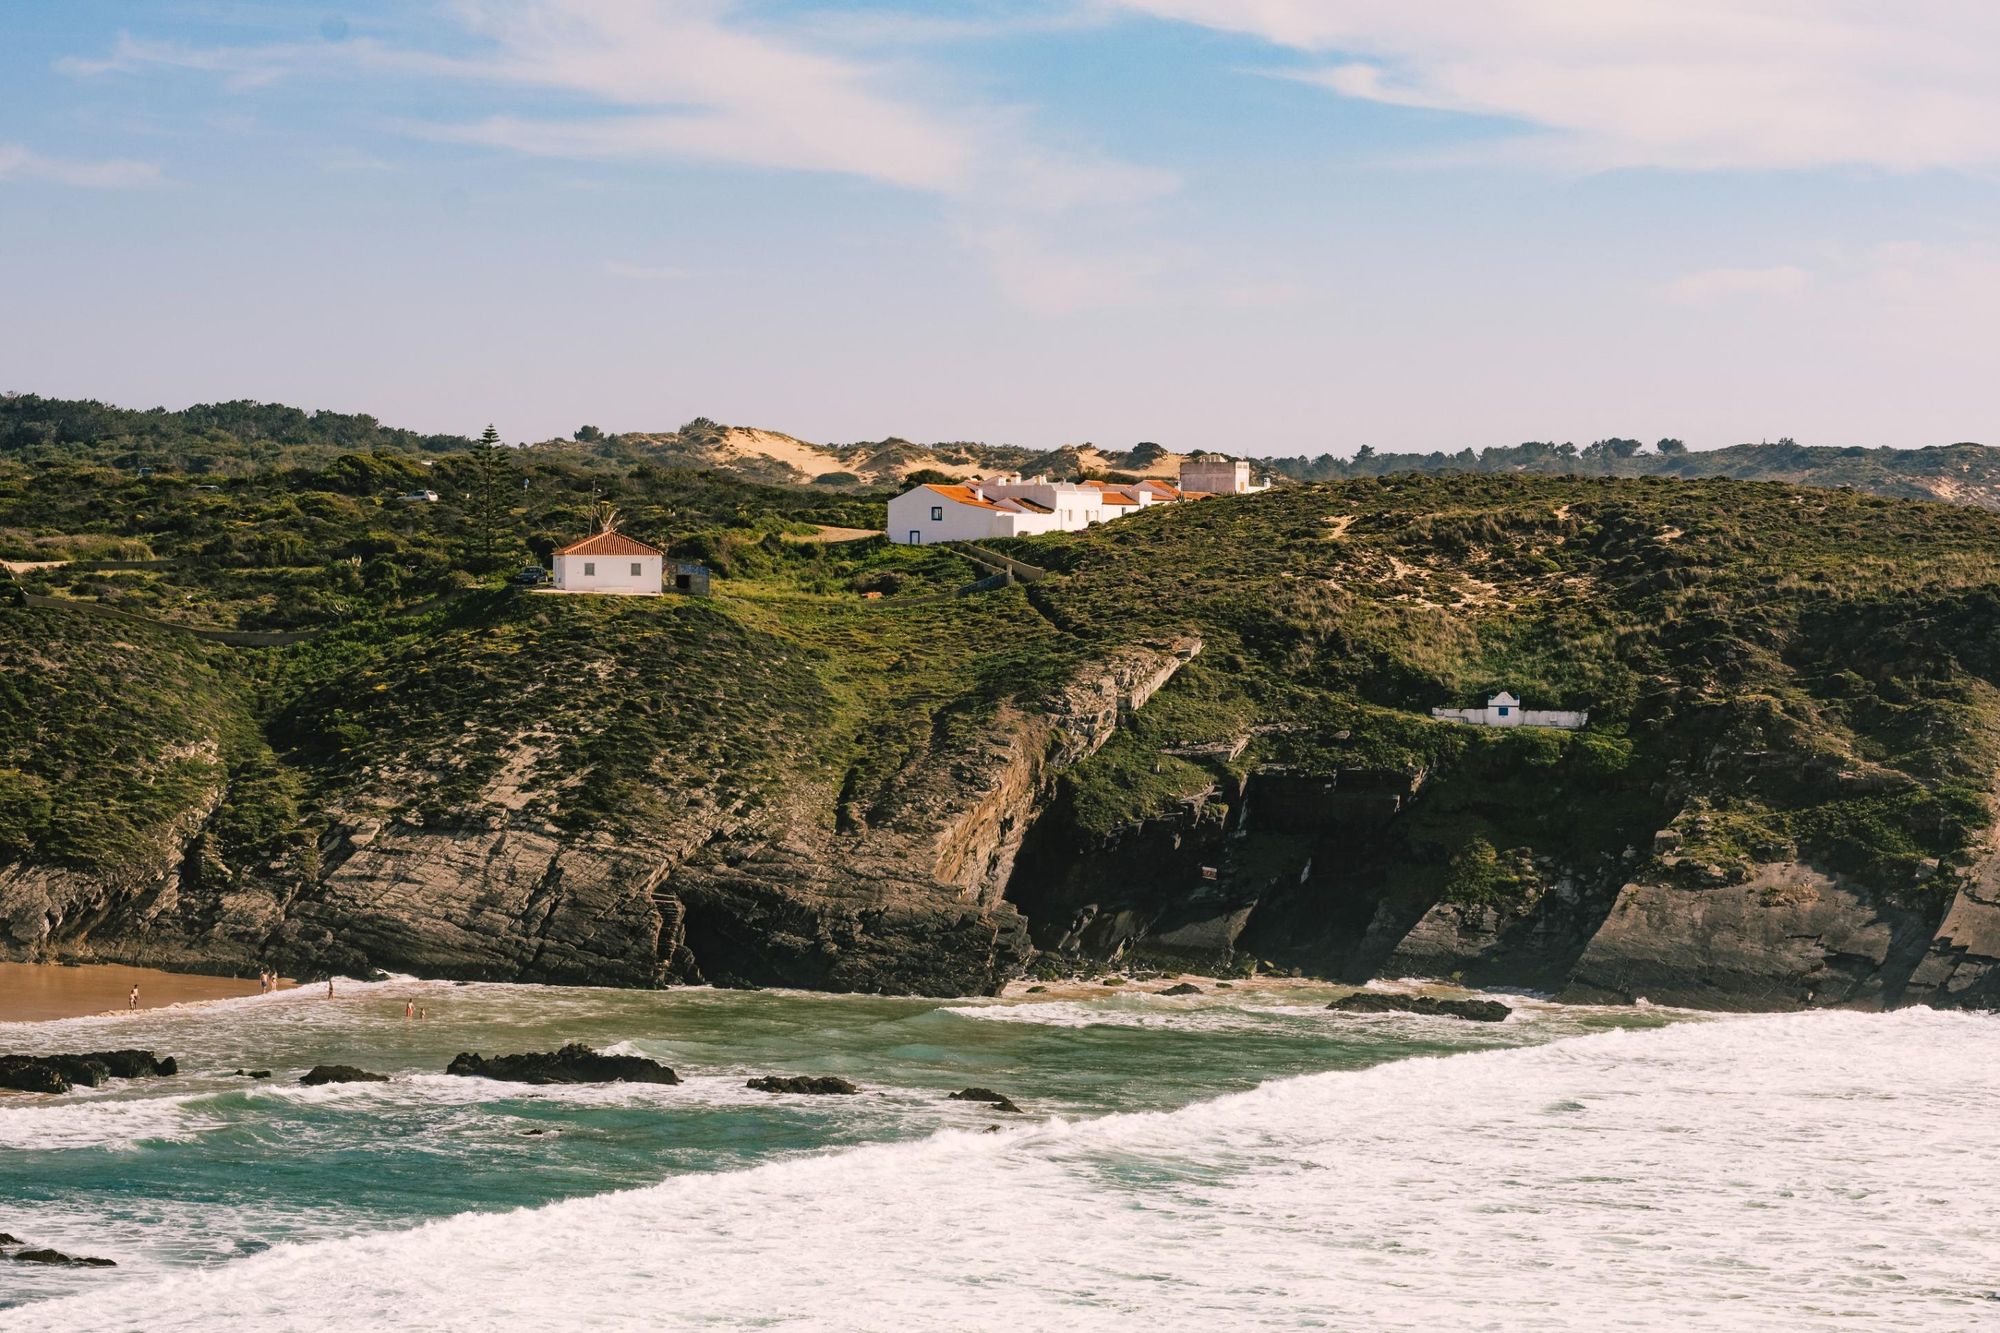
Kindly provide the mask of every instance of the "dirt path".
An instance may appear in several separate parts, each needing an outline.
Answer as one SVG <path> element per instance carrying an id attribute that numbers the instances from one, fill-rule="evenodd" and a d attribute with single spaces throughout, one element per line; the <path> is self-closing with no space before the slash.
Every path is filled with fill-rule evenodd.
<path id="1" fill-rule="evenodd" d="M 807 543 L 820 543 L 829 544 L 860 540 L 881 535 L 880 530 L 861 529 L 826 525 L 819 525 L 813 535 L 790 535 L 789 540 Z"/>

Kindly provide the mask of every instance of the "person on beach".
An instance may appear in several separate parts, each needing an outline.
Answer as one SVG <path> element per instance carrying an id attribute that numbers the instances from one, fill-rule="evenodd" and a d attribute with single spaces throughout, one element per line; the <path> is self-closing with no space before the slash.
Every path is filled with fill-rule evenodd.
<path id="1" fill-rule="evenodd" d="M 415 1011 L 414 1000 L 406 1001 L 406 1020 L 415 1019 Z"/>
<path id="2" fill-rule="evenodd" d="M 131 987 L 128 999 L 128 1010 L 136 1010 L 139 1006 L 139 988 L 136 984 Z"/>
<path id="3" fill-rule="evenodd" d="M 334 978 L 330 975 L 327 980 L 327 998 L 333 998 L 335 993 L 334 988 Z"/>

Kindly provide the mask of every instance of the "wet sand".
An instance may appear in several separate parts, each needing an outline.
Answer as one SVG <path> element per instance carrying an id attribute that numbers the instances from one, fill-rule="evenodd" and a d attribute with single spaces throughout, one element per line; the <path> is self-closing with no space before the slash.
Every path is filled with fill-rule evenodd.
<path id="1" fill-rule="evenodd" d="M 0 1022 L 40 1021 L 126 1011 L 130 989 L 136 984 L 140 992 L 139 1008 L 146 1009 L 259 994 L 260 986 L 255 978 L 230 978 L 178 973 L 114 964 L 69 966 L 0 962 Z M 292 982 L 280 981 L 280 988 L 290 988 Z"/>

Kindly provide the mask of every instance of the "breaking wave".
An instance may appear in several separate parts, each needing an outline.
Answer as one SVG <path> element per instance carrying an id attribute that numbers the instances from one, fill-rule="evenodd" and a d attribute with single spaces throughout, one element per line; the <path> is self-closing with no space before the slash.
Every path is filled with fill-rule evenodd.
<path id="1" fill-rule="evenodd" d="M 1820 1013 L 1627 1031 L 1288 1079 L 1181 1109 L 930 1137 L 673 1178 L 658 1186 L 505 1213 L 462 1215 L 397 1233 L 289 1246 L 203 1269 L 117 1283 L 83 1296 L 0 1314 L 0 1328 L 124 1324 L 137 1309 L 151 1329 L 297 1325 L 301 1311 L 336 1311 L 343 1327 L 971 1329 L 1088 1327 L 1094 1330 L 1365 1328 L 1711 1329 L 1960 1328 L 1992 1314 L 2000 1269 L 1991 1240 L 2000 1158 L 1992 1151 L 1991 1110 L 2000 1100 L 2000 1019 L 1916 1011 L 1887 1015 Z"/>

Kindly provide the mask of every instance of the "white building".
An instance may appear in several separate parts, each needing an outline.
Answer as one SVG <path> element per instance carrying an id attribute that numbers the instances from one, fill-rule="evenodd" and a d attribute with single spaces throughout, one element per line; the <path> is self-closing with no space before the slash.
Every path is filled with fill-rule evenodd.
<path id="1" fill-rule="evenodd" d="M 1026 478 L 1012 475 L 957 484 L 921 485 L 888 503 L 888 535 L 897 544 L 917 545 L 1080 530 L 1156 504 L 1177 501 L 1181 493 L 1165 482 L 1124 483 L 1052 481 L 1044 475 Z"/>
<path id="2" fill-rule="evenodd" d="M 561 591 L 621 594 L 659 595 L 662 591 L 663 557 L 661 550 L 614 531 L 604 531 L 554 552 L 552 587 Z"/>
<path id="3" fill-rule="evenodd" d="M 1490 697 L 1486 707 L 1471 709 L 1432 708 L 1433 719 L 1476 725 L 1502 727 L 1526 726 L 1555 728 L 1569 730 L 1580 729 L 1588 725 L 1588 712 L 1557 710 L 1525 710 L 1520 707 L 1520 700 L 1510 692 L 1504 691 Z"/>
<path id="4" fill-rule="evenodd" d="M 1252 481 L 1250 462 L 1213 456 L 1192 458 L 1183 462 L 1180 471 L 1180 490 L 1184 493 L 1209 494 L 1241 494 L 1259 492 L 1269 488 L 1268 480 Z"/>
<path id="5" fill-rule="evenodd" d="M 888 501 L 888 534 L 897 544 L 920 545 L 1024 535 L 1056 530 L 1052 510 L 1033 502 L 1000 496 L 987 497 L 976 483 L 923 485 Z"/>

